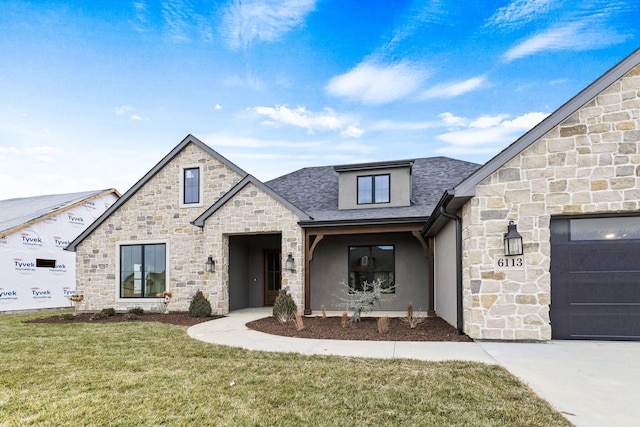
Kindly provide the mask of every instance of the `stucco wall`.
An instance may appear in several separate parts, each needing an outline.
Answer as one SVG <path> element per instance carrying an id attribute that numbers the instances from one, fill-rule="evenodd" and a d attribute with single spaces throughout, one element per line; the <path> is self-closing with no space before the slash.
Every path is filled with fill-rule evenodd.
<path id="1" fill-rule="evenodd" d="M 640 66 L 631 71 L 478 185 L 475 196 L 463 207 L 463 284 L 465 332 L 475 339 L 546 340 L 551 338 L 551 326 L 549 320 L 550 288 L 550 220 L 552 216 L 633 212 L 640 210 Z M 525 269 L 519 270 L 503 270 L 495 266 L 496 257 L 503 254 L 503 237 L 509 220 L 514 220 L 523 236 Z"/>
<path id="2" fill-rule="evenodd" d="M 401 167 L 368 170 L 364 171 L 362 170 L 346 172 L 340 172 L 339 179 L 339 209 L 376 209 L 382 206 L 389 207 L 410 206 L 411 190 L 411 172 L 409 166 Z M 361 176 L 383 175 L 390 174 L 390 199 L 389 203 L 379 204 L 358 204 L 358 190 L 357 178 Z"/>
<path id="3" fill-rule="evenodd" d="M 167 288 L 173 295 L 169 308 L 173 310 L 188 310 L 189 302 L 197 290 L 201 290 L 210 300 L 215 313 L 226 313 L 228 309 L 228 241 L 225 233 L 245 234 L 279 230 L 281 220 L 286 229 L 282 234 L 283 249 L 299 254 L 302 246 L 302 230 L 293 225 L 295 215 L 256 188 L 245 188 L 207 221 L 203 230 L 190 223 L 243 178 L 217 159 L 193 144 L 188 144 L 184 149 L 117 210 L 76 248 L 77 289 L 84 293 L 88 311 L 96 311 L 109 306 L 121 311 L 136 307 L 152 310 L 158 309 L 160 299 L 118 299 L 118 242 L 162 242 L 167 244 L 168 257 L 167 272 Z M 198 207 L 180 208 L 180 165 L 201 165 L 204 204 Z M 287 273 L 285 280 L 302 290 L 301 272 Z M 216 262 L 216 270 L 210 274 L 203 270 L 208 256 L 212 256 Z M 302 292 L 298 290 L 294 297 L 302 306 Z"/>
<path id="4" fill-rule="evenodd" d="M 403 311 L 407 309 L 407 304 L 412 301 L 415 311 L 424 311 L 428 310 L 427 299 L 427 261 L 424 256 L 422 247 L 415 237 L 409 234 L 388 233 L 390 234 L 330 236 L 326 236 L 315 249 L 314 256 L 310 266 L 311 278 L 311 308 L 315 311 L 319 310 L 321 305 L 325 305 L 327 310 L 344 310 L 342 299 L 347 297 L 346 293 L 349 274 L 348 269 L 349 246 L 366 245 L 395 245 L 395 267 L 396 293 L 389 296 L 376 310 L 394 310 Z"/>
<path id="5" fill-rule="evenodd" d="M 449 221 L 434 239 L 434 247 L 435 303 L 435 310 L 437 315 L 453 326 L 457 327 L 457 286 L 456 237 L 456 223 L 453 221 Z"/>

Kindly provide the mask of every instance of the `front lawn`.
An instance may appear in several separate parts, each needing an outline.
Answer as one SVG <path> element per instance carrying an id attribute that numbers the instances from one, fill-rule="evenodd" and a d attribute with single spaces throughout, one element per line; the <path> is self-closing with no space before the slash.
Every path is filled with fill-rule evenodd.
<path id="1" fill-rule="evenodd" d="M 421 426 L 569 426 L 568 422 L 503 368 L 475 363 L 448 362 L 436 363 L 403 360 L 377 360 L 254 352 L 203 343 L 189 339 L 183 327 L 155 323 L 73 324 L 24 324 L 24 320 L 50 315 L 40 314 L 0 315 L 0 426 L 36 425 L 41 426 L 188 426 L 337 426 L 350 425 L 375 426 L 392 425 Z"/>

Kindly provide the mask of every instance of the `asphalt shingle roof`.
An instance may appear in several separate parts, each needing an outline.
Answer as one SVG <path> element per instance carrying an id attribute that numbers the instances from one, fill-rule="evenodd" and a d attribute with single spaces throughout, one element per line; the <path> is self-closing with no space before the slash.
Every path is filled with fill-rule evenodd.
<path id="1" fill-rule="evenodd" d="M 337 221 L 370 220 L 384 218 L 412 218 L 423 219 L 429 216 L 437 204 L 444 191 L 453 187 L 481 166 L 479 164 L 443 157 L 413 159 L 412 180 L 412 205 L 407 207 L 338 210 L 338 182 L 339 176 L 332 166 L 303 168 L 265 183 L 293 204 L 313 217 L 315 221 Z"/>

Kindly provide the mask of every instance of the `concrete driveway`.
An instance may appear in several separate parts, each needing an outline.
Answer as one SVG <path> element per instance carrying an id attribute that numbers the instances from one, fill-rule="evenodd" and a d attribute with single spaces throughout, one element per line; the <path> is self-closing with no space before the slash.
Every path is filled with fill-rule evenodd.
<path id="1" fill-rule="evenodd" d="M 510 343 L 482 342 L 478 343 L 495 361 L 525 382 L 529 387 L 577 426 L 640 426 L 640 342 L 562 341 L 552 341 L 547 343 Z"/>

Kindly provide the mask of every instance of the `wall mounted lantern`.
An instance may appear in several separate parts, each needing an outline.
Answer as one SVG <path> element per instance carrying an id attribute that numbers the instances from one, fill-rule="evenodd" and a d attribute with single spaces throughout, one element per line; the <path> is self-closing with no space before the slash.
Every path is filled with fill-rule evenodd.
<path id="1" fill-rule="evenodd" d="M 209 256 L 205 264 L 205 271 L 207 272 L 211 272 L 215 271 L 215 262 L 212 257 L 213 256 Z"/>
<path id="2" fill-rule="evenodd" d="M 523 249 L 522 236 L 518 233 L 516 224 L 512 221 L 509 221 L 507 233 L 504 236 L 504 244 L 505 256 L 512 256 L 523 255 Z"/>
<path id="3" fill-rule="evenodd" d="M 289 253 L 287 258 L 285 262 L 285 269 L 289 271 L 294 271 L 295 269 L 295 261 L 293 257 L 292 258 L 292 253 Z"/>

